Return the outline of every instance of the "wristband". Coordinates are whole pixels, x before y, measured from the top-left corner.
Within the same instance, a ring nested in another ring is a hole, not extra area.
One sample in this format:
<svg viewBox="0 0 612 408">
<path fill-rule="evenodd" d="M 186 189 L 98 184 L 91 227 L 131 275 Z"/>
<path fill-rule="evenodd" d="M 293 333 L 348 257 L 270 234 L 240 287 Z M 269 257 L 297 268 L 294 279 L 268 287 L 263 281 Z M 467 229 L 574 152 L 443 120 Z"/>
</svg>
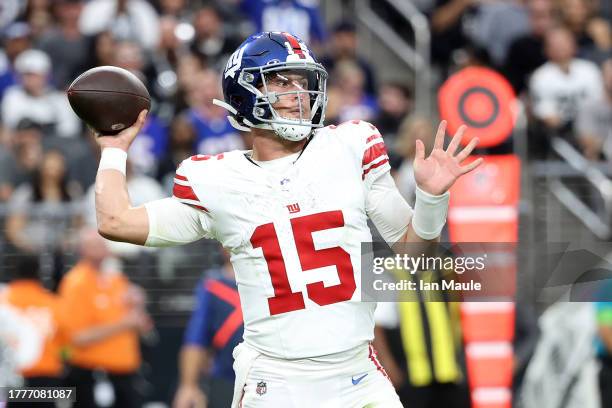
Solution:
<svg viewBox="0 0 612 408">
<path fill-rule="evenodd" d="M 416 198 L 414 211 L 412 219 L 412 225 L 413 229 L 418 236 L 425 240 L 431 240 L 439 236 L 446 222 L 450 193 L 448 192 L 438 196 L 430 194 L 422 190 L 417 185 L 416 190 Z"/>
<path fill-rule="evenodd" d="M 125 176 L 126 174 L 127 156 L 127 152 L 119 148 L 103 148 L 101 156 L 98 171 L 110 169 L 116 170 L 120 172 Z"/>
</svg>

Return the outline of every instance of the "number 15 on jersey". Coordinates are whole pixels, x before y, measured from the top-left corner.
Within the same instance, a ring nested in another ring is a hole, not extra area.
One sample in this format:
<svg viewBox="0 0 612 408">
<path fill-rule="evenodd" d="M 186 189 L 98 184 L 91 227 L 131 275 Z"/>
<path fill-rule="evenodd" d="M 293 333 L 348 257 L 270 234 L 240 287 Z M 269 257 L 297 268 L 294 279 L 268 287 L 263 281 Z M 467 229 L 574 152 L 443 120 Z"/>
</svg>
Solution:
<svg viewBox="0 0 612 408">
<path fill-rule="evenodd" d="M 305 305 L 304 296 L 306 296 L 318 305 L 323 306 L 350 300 L 355 292 L 356 288 L 353 266 L 348 252 L 338 246 L 322 249 L 316 249 L 314 244 L 313 237 L 314 232 L 343 227 L 345 223 L 342 211 L 338 210 L 318 213 L 294 218 L 290 220 L 293 233 L 293 238 L 303 274 L 315 269 L 335 265 L 340 283 L 326 288 L 322 281 L 307 284 L 305 292 L 292 292 L 287 274 L 286 265 L 281 252 L 278 236 L 274 224 L 270 223 L 258 226 L 255 230 L 250 240 L 253 248 L 261 248 L 269 271 L 274 292 L 274 296 L 268 299 L 270 314 L 274 315 L 304 309 Z"/>
</svg>

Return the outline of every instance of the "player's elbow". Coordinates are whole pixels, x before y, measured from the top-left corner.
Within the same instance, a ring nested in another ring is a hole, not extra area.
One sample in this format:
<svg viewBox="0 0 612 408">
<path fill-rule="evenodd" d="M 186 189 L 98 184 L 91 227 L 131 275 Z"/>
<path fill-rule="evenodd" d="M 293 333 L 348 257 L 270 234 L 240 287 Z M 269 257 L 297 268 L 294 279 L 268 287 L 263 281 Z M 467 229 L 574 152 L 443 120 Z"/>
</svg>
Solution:
<svg viewBox="0 0 612 408">
<path fill-rule="evenodd" d="M 98 233 L 103 237 L 112 241 L 125 242 L 140 245 L 145 245 L 148 235 L 148 222 L 146 210 L 142 207 L 136 209 L 132 209 L 118 213 L 119 214 L 98 212 L 97 215 L 97 225 Z"/>
<path fill-rule="evenodd" d="M 121 223 L 117 217 L 111 216 L 105 217 L 98 217 L 97 223 L 98 225 L 98 233 L 103 237 L 109 240 L 116 241 L 122 241 L 121 236 Z"/>
</svg>

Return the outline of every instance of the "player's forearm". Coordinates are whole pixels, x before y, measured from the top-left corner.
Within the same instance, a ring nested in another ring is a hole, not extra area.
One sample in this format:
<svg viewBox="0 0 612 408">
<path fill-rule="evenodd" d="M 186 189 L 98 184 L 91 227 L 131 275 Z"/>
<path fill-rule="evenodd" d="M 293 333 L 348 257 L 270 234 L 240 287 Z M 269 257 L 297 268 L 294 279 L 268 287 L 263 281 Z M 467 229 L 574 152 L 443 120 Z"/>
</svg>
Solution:
<svg viewBox="0 0 612 408">
<path fill-rule="evenodd" d="M 206 351 L 201 347 L 193 345 L 186 345 L 181 349 L 180 356 L 179 371 L 180 369 L 180 386 L 197 386 L 201 374 L 207 358 Z"/>
<path fill-rule="evenodd" d="M 141 245 L 145 244 L 148 234 L 148 219 L 145 207 L 132 208 L 127 188 L 126 177 L 123 171 L 103 163 L 105 159 L 103 151 L 103 156 L 96 180 L 95 192 L 96 215 L 99 233 L 109 240 L 128 242 Z"/>
<path fill-rule="evenodd" d="M 130 207 L 130 203 L 129 196 L 127 192 L 125 176 L 118 171 L 112 170 L 102 170 L 97 173 L 95 188 L 95 200 L 97 221 L 100 232 L 104 235 L 109 235 L 120 227 L 123 213 L 127 211 Z"/>
<path fill-rule="evenodd" d="M 144 125 L 147 111 L 143 109 L 134 124 L 116 135 L 96 135 L 96 140 L 102 149 L 102 153 L 97 176 L 95 190 L 96 214 L 99 232 L 104 237 L 112 240 L 132 243 L 142 245 L 147 241 L 149 226 L 147 211 L 144 207 L 132 208 L 127 190 L 126 177 L 127 153 L 131 144 Z"/>
</svg>

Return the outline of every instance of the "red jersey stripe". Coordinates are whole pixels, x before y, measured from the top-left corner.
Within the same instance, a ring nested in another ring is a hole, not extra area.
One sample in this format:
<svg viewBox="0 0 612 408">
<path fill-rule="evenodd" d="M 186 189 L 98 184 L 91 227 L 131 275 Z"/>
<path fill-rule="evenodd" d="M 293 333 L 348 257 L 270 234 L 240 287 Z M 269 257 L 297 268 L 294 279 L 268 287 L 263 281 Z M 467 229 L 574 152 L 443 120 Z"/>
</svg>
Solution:
<svg viewBox="0 0 612 408">
<path fill-rule="evenodd" d="M 373 362 L 377 369 L 379 371 L 388 379 L 390 378 L 389 377 L 384 369 L 377 359 L 377 353 L 376 351 L 370 343 L 369 346 L 369 359 Z"/>
<path fill-rule="evenodd" d="M 371 170 L 381 166 L 390 161 L 387 159 L 385 159 L 373 165 L 363 172 L 362 179 L 365 179 L 365 177 Z"/>
<path fill-rule="evenodd" d="M 175 183 L 173 189 L 173 195 L 178 198 L 181 199 L 191 200 L 195 201 L 199 201 L 196 195 L 193 190 L 190 186 L 185 186 L 178 184 Z"/>
<path fill-rule="evenodd" d="M 185 186 L 175 183 L 173 189 L 173 195 L 177 198 L 182 201 L 186 204 L 194 207 L 201 210 L 208 212 L 208 209 L 202 206 L 198 198 L 190 186 Z"/>
<path fill-rule="evenodd" d="M 183 203 L 185 204 L 195 208 L 202 211 L 208 212 L 207 208 L 204 207 L 196 204 L 190 203 Z"/>
<path fill-rule="evenodd" d="M 381 143 L 377 143 L 368 148 L 364 153 L 362 164 L 365 167 L 376 159 L 382 156 L 387 154 L 387 152 L 384 143 L 380 142 Z"/>
<path fill-rule="evenodd" d="M 379 134 L 376 134 L 372 135 L 366 139 L 366 144 L 372 141 L 373 140 L 378 139 L 382 139 L 382 136 Z"/>
</svg>

